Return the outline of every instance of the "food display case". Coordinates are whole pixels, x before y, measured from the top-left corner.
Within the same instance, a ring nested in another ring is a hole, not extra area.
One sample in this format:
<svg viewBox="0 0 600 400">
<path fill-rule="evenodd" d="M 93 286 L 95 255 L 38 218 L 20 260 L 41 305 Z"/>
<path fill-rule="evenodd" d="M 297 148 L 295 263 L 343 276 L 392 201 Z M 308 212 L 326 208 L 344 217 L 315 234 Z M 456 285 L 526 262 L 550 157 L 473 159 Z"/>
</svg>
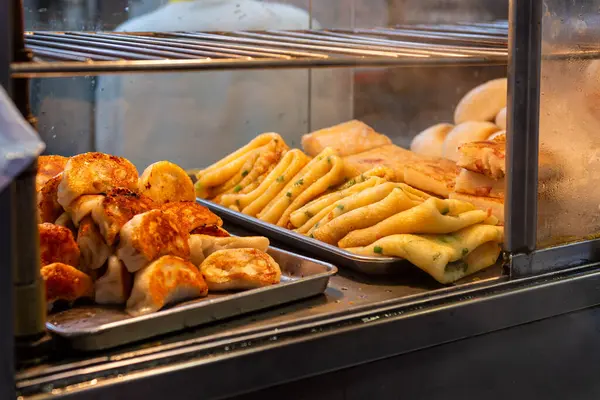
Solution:
<svg viewBox="0 0 600 400">
<path fill-rule="evenodd" d="M 86 301 L 47 314 L 38 238 L 39 195 L 35 188 L 37 161 L 20 171 L 0 194 L 1 295 L 2 398 L 261 398 L 396 398 L 400 395 L 420 398 L 597 397 L 592 365 L 600 348 L 596 339 L 600 281 L 596 190 L 598 71 L 598 11 L 582 0 L 568 5 L 556 0 L 495 2 L 335 1 L 260 2 L 252 0 L 206 2 L 234 14 L 213 13 L 206 24 L 220 29 L 188 29 L 182 12 L 179 29 L 165 28 L 155 13 L 204 1 L 94 3 L 4 2 L 0 18 L 0 82 L 26 121 L 36 128 L 49 153 L 70 157 L 57 180 L 60 215 L 75 223 L 75 194 L 65 201 L 69 180 L 92 159 L 75 165 L 79 153 L 96 154 L 145 172 L 134 180 L 131 196 L 149 196 L 154 203 L 170 194 L 164 205 L 141 208 L 120 225 L 111 243 L 115 260 L 136 277 L 134 289 L 144 295 L 137 278 L 164 258 L 183 254 L 146 256 L 144 267 L 122 247 L 133 244 L 131 222 L 162 213 L 186 196 L 151 188 L 153 163 L 169 159 L 168 173 L 185 169 L 196 203 L 220 224 L 204 224 L 248 245 L 278 265 L 277 281 L 243 292 L 211 293 L 216 284 L 201 266 L 212 256 L 203 246 L 199 263 L 188 256 L 209 283 L 209 296 L 145 315 Z M 84 196 L 118 197 L 103 179 L 78 194 Z M 279 17 L 268 23 L 243 23 L 250 9 Z M 244 180 L 268 157 L 275 157 L 254 181 Z M 477 183 L 471 191 L 457 189 L 462 175 Z M 464 124 L 476 124 L 479 134 L 464 133 Z M 184 232 L 191 245 L 196 232 L 197 225 Z M 279 22 L 289 13 L 290 27 Z M 4 158 L 24 156 L 6 151 Z"/>
</svg>

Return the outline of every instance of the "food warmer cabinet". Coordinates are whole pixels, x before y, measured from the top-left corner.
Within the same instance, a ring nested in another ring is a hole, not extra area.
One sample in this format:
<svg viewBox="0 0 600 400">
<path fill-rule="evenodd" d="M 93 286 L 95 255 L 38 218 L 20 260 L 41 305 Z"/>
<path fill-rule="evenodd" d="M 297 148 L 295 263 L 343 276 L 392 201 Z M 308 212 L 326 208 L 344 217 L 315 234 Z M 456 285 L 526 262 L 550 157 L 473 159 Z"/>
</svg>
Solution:
<svg viewBox="0 0 600 400">
<path fill-rule="evenodd" d="M 596 189 L 594 169 L 598 148 L 588 130 L 593 129 L 598 80 L 593 68 L 598 57 L 596 12 L 582 0 L 568 6 L 556 0 L 510 2 L 509 22 L 400 26 L 376 29 L 336 29 L 320 31 L 211 33 L 217 46 L 235 55 L 231 45 L 250 43 L 256 52 L 272 56 L 180 58 L 154 53 L 151 60 L 131 54 L 153 54 L 144 44 L 153 42 L 173 56 L 181 47 L 180 38 L 198 40 L 204 33 L 156 34 L 137 42 L 113 34 L 71 33 L 79 45 L 59 50 L 62 34 L 23 32 L 19 1 L 3 1 L 0 16 L 0 81 L 25 117 L 36 123 L 29 110 L 28 85 L 31 79 L 133 73 L 141 74 L 192 71 L 251 70 L 309 69 L 311 74 L 334 67 L 359 71 L 389 68 L 398 78 L 414 69 L 472 68 L 508 65 L 509 84 L 504 262 L 476 278 L 443 288 L 412 272 L 398 276 L 366 276 L 342 269 L 323 296 L 239 318 L 104 351 L 81 353 L 47 334 L 35 308 L 40 299 L 32 184 L 35 164 L 19 176 L 1 195 L 2 297 L 0 308 L 3 321 L 0 398 L 162 398 L 167 396 L 186 398 L 395 398 L 400 394 L 410 397 L 549 397 L 593 398 L 599 396 L 592 365 L 597 358 L 597 308 L 600 283 Z M 560 154 L 561 181 L 555 188 L 538 185 L 538 149 L 549 147 Z M 425 57 L 412 57 L 403 53 L 416 47 L 430 53 Z M 115 44 L 123 51 L 115 58 Z M 432 51 L 441 46 L 454 51 Z M 470 46 L 477 51 L 459 52 Z"/>
</svg>

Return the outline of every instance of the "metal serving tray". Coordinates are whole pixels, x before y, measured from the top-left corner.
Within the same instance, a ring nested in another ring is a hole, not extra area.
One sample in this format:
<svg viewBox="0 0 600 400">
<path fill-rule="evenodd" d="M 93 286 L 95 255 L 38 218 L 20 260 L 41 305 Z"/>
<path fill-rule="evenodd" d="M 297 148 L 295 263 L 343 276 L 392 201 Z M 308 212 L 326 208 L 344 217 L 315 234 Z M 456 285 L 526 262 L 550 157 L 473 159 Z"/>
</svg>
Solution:
<svg viewBox="0 0 600 400">
<path fill-rule="evenodd" d="M 356 255 L 340 248 L 300 234 L 288 229 L 271 224 L 203 199 L 196 199 L 199 203 L 205 206 L 228 222 L 239 226 L 249 231 L 254 232 L 287 245 L 295 249 L 301 250 L 316 257 L 330 262 L 338 266 L 346 267 L 370 275 L 380 275 L 397 274 L 407 268 L 416 268 L 406 260 L 392 257 L 375 257 Z"/>
<path fill-rule="evenodd" d="M 149 315 L 137 317 L 131 317 L 120 308 L 95 305 L 77 306 L 68 310 L 48 315 L 47 328 L 53 333 L 67 340 L 72 348 L 86 351 L 106 349 L 172 332 L 237 316 L 321 294 L 326 290 L 330 277 L 338 271 L 335 266 L 272 247 L 267 251 L 280 265 L 282 271 L 281 284 L 242 292 L 215 294 L 211 294 L 207 297 L 182 303 Z"/>
</svg>

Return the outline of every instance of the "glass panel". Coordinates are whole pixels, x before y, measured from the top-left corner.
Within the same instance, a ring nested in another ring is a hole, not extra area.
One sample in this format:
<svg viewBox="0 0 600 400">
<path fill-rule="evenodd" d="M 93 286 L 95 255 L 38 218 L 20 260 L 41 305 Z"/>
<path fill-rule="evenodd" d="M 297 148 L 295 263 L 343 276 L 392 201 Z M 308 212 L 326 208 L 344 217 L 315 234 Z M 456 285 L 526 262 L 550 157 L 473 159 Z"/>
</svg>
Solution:
<svg viewBox="0 0 600 400">
<path fill-rule="evenodd" d="M 597 132 L 600 127 L 600 61 L 581 57 L 584 51 L 598 51 L 600 34 L 600 1 L 576 0 L 567 2 L 560 0 L 546 0 L 543 24 L 543 53 L 541 87 L 540 136 L 540 171 L 538 229 L 538 247 L 544 247 L 595 236 L 600 230 L 600 137 Z M 568 54 L 558 61 L 554 56 L 558 53 Z"/>
</svg>

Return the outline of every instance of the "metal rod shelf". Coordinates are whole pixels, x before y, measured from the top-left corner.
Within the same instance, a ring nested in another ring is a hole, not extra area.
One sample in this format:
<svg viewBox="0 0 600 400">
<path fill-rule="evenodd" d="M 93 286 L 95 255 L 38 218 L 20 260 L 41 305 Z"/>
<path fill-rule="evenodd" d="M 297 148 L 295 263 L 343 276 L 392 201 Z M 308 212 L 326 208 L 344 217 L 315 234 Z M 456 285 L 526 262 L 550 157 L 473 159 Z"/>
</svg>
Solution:
<svg viewBox="0 0 600 400">
<path fill-rule="evenodd" d="M 186 32 L 160 33 L 88 32 L 25 32 L 25 45 L 34 53 L 34 62 L 11 64 L 11 74 L 15 78 L 84 75 L 131 72 L 242 69 L 329 67 L 388 66 L 468 65 L 491 64 L 507 64 L 507 29 L 501 21 L 490 25 L 451 25 L 435 26 L 419 25 L 390 28 L 343 30 L 278 31 L 211 33 Z"/>
</svg>

